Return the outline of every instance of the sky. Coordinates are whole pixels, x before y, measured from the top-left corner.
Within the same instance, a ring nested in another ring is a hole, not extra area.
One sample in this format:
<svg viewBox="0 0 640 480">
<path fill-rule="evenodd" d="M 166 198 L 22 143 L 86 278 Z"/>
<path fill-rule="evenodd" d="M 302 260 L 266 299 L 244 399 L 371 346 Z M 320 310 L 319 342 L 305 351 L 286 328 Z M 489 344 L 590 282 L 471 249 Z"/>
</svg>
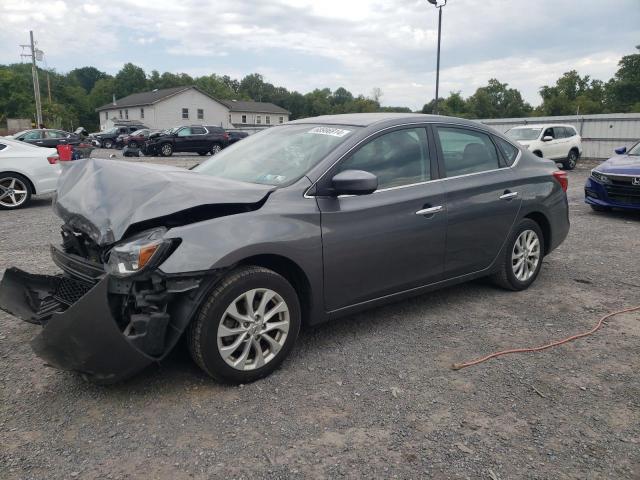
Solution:
<svg viewBox="0 0 640 480">
<path fill-rule="evenodd" d="M 45 65 L 62 73 L 89 64 L 114 75 L 127 61 L 143 67 L 148 74 L 154 69 L 197 76 L 214 73 L 239 78 L 249 73 L 260 72 L 268 82 L 304 93 L 318 88 L 343 86 L 355 94 L 369 96 L 374 88 L 382 89 L 381 104 L 391 106 L 406 106 L 417 109 L 434 97 L 437 35 L 437 9 L 424 0 L 95 0 L 0 0 L 3 21 L 0 30 L 0 64 L 20 62 L 21 44 L 28 44 L 29 30 L 33 30 L 40 49 L 45 52 Z M 574 69 L 593 78 L 608 80 L 615 72 L 621 56 L 637 52 L 634 47 L 640 43 L 640 0 L 449 0 L 443 10 L 440 92 L 443 97 L 451 91 L 461 91 L 466 98 L 493 77 L 520 90 L 527 101 L 536 106 L 540 103 L 539 86 L 553 84 L 562 73 Z"/>
</svg>

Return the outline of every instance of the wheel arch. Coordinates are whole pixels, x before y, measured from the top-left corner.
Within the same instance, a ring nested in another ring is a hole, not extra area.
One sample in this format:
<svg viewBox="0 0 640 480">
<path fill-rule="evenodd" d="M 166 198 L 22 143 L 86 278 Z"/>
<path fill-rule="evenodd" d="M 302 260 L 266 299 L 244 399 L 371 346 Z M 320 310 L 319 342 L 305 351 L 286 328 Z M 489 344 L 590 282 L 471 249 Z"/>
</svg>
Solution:
<svg viewBox="0 0 640 480">
<path fill-rule="evenodd" d="M 551 244 L 551 225 L 546 215 L 538 211 L 528 213 L 528 214 L 523 217 L 531 220 L 537 223 L 542 231 L 544 239 L 544 251 L 545 255 L 550 252 Z"/>
<path fill-rule="evenodd" d="M 253 265 L 270 269 L 282 276 L 290 283 L 298 295 L 300 303 L 303 324 L 309 323 L 312 310 L 312 291 L 309 279 L 303 269 L 295 262 L 289 258 L 276 254 L 260 254 L 255 256 L 247 257 L 236 264 L 244 266 Z"/>
<path fill-rule="evenodd" d="M 35 186 L 35 184 L 28 175 L 24 174 L 26 173 L 10 170 L 6 170 L 8 171 L 0 171 L 0 175 L 9 174 L 18 175 L 26 179 L 32 195 L 36 195 L 37 194 Z"/>
</svg>

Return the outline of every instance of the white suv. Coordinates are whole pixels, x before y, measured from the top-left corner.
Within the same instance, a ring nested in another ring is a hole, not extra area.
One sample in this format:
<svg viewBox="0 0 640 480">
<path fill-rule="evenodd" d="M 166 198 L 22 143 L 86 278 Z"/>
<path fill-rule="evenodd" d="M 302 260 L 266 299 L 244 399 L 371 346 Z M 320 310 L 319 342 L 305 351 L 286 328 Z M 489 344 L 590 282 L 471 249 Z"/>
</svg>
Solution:
<svg viewBox="0 0 640 480">
<path fill-rule="evenodd" d="M 571 170 L 575 168 L 576 164 L 582 153 L 581 138 L 572 125 L 554 125 L 529 125 L 514 127 L 507 131 L 506 135 L 526 147 L 533 153 L 538 156 L 554 160 L 558 163 L 562 164 L 564 169 Z"/>
</svg>

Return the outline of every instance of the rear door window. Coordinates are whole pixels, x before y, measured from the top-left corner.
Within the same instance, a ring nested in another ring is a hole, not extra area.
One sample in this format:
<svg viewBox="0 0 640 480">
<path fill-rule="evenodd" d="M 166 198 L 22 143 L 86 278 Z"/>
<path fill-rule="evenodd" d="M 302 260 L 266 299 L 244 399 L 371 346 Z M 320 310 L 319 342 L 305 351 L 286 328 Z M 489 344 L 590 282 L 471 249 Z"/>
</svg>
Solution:
<svg viewBox="0 0 640 480">
<path fill-rule="evenodd" d="M 442 151 L 446 175 L 448 177 L 463 175 L 498 169 L 500 165 L 497 151 L 488 134 L 471 130 L 454 127 L 437 127 L 437 132 Z"/>
<path fill-rule="evenodd" d="M 363 170 L 378 176 L 378 189 L 382 189 L 420 183 L 431 179 L 430 160 L 426 131 L 423 127 L 398 130 L 378 136 L 360 148 L 353 154 L 339 165 L 337 172 L 348 170 Z"/>
<path fill-rule="evenodd" d="M 191 134 L 194 135 L 201 135 L 206 133 L 206 130 L 202 127 L 191 127 Z"/>
</svg>

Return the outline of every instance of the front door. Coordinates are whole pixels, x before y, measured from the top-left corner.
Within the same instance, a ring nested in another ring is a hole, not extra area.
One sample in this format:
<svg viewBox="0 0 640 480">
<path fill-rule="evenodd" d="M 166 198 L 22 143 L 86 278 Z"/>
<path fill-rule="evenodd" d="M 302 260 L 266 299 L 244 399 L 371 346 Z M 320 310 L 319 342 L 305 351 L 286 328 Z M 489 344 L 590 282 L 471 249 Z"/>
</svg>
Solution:
<svg viewBox="0 0 640 480">
<path fill-rule="evenodd" d="M 437 126 L 435 134 L 446 177 L 442 182 L 444 186 L 447 206 L 447 239 L 445 261 L 445 278 L 452 278 L 486 269 L 495 260 L 515 221 L 521 204 L 521 194 L 515 186 L 515 175 L 500 157 L 496 148 L 489 135 L 477 130 L 460 127 Z"/>
<path fill-rule="evenodd" d="M 378 176 L 379 188 L 374 194 L 358 196 L 318 197 L 317 201 L 321 214 L 324 273 L 325 305 L 328 312 L 441 280 L 443 271 L 446 221 L 446 205 L 441 182 L 431 182 L 435 170 L 435 155 L 430 154 L 426 127 L 396 129 L 378 135 L 344 159 L 325 176 L 328 182 L 338 172 L 348 170 L 365 170 Z"/>
</svg>

